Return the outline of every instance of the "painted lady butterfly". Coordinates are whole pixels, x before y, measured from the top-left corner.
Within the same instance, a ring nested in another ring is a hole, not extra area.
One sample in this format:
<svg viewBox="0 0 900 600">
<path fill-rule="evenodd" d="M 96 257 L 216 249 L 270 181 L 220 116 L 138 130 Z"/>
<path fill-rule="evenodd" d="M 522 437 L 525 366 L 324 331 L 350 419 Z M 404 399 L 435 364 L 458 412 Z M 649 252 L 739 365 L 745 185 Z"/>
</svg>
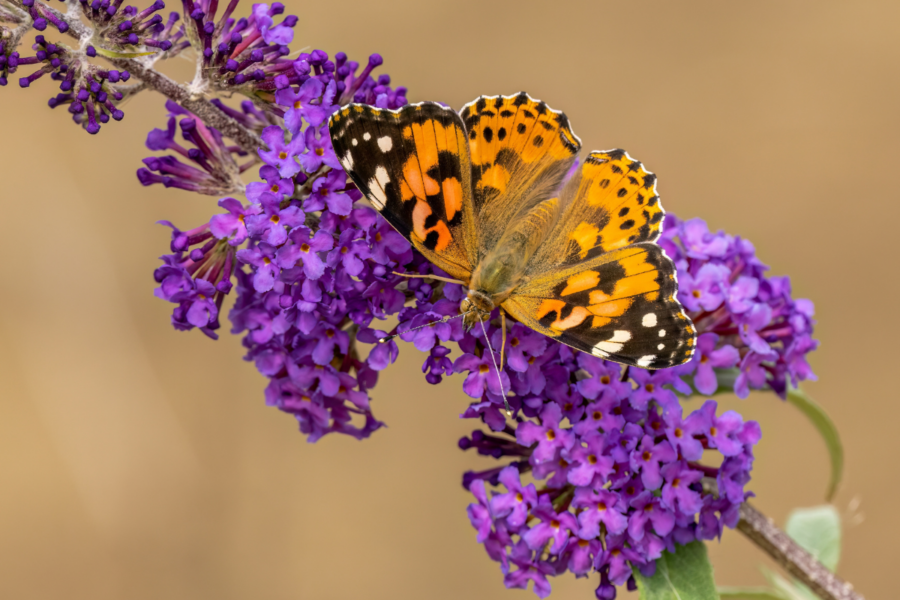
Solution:
<svg viewBox="0 0 900 600">
<path fill-rule="evenodd" d="M 348 174 L 373 205 L 425 257 L 469 290 L 461 308 L 467 327 L 487 319 L 495 307 L 528 327 L 581 351 L 624 364 L 656 369 L 679 365 L 690 359 L 695 345 L 695 328 L 676 299 L 677 284 L 674 264 L 656 244 L 664 214 L 656 192 L 656 176 L 622 150 L 592 151 L 578 170 L 573 169 L 581 144 L 564 114 L 522 93 L 510 96 L 480 97 L 457 112 L 429 101 L 391 111 L 354 103 L 335 113 L 328 122 L 335 153 Z"/>
</svg>

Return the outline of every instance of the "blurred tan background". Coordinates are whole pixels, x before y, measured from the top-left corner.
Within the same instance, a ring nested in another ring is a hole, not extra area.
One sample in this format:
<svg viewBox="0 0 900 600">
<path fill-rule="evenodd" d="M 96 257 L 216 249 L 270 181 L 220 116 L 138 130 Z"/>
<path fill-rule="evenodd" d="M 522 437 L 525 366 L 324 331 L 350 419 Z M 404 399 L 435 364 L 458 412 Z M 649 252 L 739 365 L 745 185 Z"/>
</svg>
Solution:
<svg viewBox="0 0 900 600">
<path fill-rule="evenodd" d="M 225 331 L 219 343 L 169 327 L 170 305 L 154 298 L 152 272 L 168 245 L 168 230 L 153 223 L 168 218 L 185 229 L 201 223 L 215 210 L 215 200 L 136 182 L 147 130 L 164 125 L 163 99 L 148 91 L 125 106 L 126 118 L 91 138 L 45 104 L 56 88 L 44 80 L 30 90 L 2 89 L 0 168 L 3 220 L 0 313 L 0 597 L 15 599 L 156 599 L 531 598 L 531 592 L 504 591 L 499 569 L 476 543 L 464 509 L 471 497 L 459 486 L 462 471 L 488 463 L 456 448 L 456 440 L 475 424 L 457 419 L 467 403 L 458 377 L 431 388 L 418 371 L 425 357 L 408 345 L 374 392 L 375 412 L 390 425 L 363 443 L 335 435 L 308 446 L 290 417 L 263 404 L 264 379 L 242 357 L 240 342 Z M 750 238 L 774 274 L 791 274 L 795 295 L 816 301 L 820 347 L 811 360 L 821 380 L 805 387 L 837 419 L 846 448 L 846 477 L 835 502 L 847 521 L 840 572 L 869 598 L 894 597 L 892 564 L 900 519 L 897 507 L 898 340 L 897 197 L 900 5 L 886 1 L 758 2 L 418 2 L 398 0 L 288 3 L 288 13 L 300 15 L 294 46 L 347 52 L 357 61 L 378 50 L 395 85 L 408 85 L 410 101 L 439 100 L 458 107 L 479 95 L 526 91 L 568 114 L 586 149 L 623 147 L 658 174 L 665 207 L 684 217 L 702 216 L 714 227 Z M 824 447 L 808 423 L 772 395 L 725 403 L 763 424 L 753 483 L 757 506 L 782 524 L 790 508 L 821 503 L 829 472 Z M 761 553 L 735 531 L 711 548 L 720 584 L 760 584 Z M 590 599 L 597 582 L 564 577 L 554 580 L 554 599 Z M 192 65 L 180 60 L 168 71 L 187 79 Z"/>
</svg>

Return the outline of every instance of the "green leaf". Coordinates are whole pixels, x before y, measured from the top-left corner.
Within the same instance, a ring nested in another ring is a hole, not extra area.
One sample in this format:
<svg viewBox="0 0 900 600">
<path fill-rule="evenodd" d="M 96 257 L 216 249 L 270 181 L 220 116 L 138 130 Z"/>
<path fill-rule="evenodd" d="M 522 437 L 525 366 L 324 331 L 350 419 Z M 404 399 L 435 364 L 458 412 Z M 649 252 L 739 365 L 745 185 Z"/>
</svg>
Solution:
<svg viewBox="0 0 900 600">
<path fill-rule="evenodd" d="M 831 505 L 824 505 L 815 507 L 795 510 L 789 515 L 786 526 L 786 533 L 831 571 L 835 571 L 840 557 L 841 547 L 841 520 L 837 510 Z"/>
<path fill-rule="evenodd" d="M 95 47 L 96 53 L 107 58 L 122 59 L 129 59 L 156 54 L 159 50 L 148 52 L 117 52 Z"/>
<path fill-rule="evenodd" d="M 718 587 L 719 596 L 724 600 L 789 600 L 791 599 L 775 590 L 763 587 L 744 588 L 738 587 Z"/>
<path fill-rule="evenodd" d="M 696 541 L 684 546 L 678 546 L 675 553 L 664 552 L 656 564 L 656 573 L 651 577 L 643 577 L 636 568 L 634 572 L 641 600 L 718 600 L 719 596 L 714 582 L 712 568 L 705 545 L 701 542 Z"/>
<path fill-rule="evenodd" d="M 779 575 L 772 572 L 766 568 L 761 566 L 760 569 L 772 585 L 776 593 L 781 595 L 787 600 L 822 600 L 814 594 L 807 588 L 801 584 L 791 582 Z"/>
<path fill-rule="evenodd" d="M 829 501 L 833 498 L 842 477 L 844 457 L 842 444 L 836 427 L 831 419 L 821 406 L 816 403 L 806 394 L 798 388 L 789 387 L 787 394 L 787 401 L 799 409 L 811 422 L 816 428 L 824 440 L 830 456 L 831 466 L 831 478 L 825 500 Z"/>
</svg>

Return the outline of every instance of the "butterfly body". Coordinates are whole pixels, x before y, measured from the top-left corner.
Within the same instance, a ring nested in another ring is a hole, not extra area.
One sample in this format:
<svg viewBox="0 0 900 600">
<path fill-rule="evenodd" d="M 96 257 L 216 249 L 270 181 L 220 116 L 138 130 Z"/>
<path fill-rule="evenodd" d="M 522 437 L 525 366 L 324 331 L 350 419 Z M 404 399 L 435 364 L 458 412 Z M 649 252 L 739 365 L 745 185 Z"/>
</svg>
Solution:
<svg viewBox="0 0 900 600">
<path fill-rule="evenodd" d="M 468 288 L 460 308 L 468 327 L 487 319 L 496 307 L 530 328 L 580 350 L 615 361 L 650 368 L 663 368 L 686 362 L 693 352 L 696 332 L 676 299 L 675 267 L 656 243 L 664 213 L 655 194 L 656 177 L 622 150 L 591 152 L 578 170 L 574 168 L 581 143 L 564 115 L 522 93 L 511 96 L 481 97 L 458 112 L 435 103 L 422 103 L 391 111 L 353 104 L 332 115 L 329 124 L 333 145 L 341 164 L 372 205 L 431 262 Z"/>
</svg>

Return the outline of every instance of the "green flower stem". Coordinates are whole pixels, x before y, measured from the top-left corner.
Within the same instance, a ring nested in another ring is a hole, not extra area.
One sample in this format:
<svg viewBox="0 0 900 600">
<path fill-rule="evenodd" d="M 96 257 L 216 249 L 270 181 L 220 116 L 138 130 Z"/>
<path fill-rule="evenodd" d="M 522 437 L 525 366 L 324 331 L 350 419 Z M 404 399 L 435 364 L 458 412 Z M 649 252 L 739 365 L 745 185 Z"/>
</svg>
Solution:
<svg viewBox="0 0 900 600">
<path fill-rule="evenodd" d="M 771 520 L 746 502 L 741 505 L 739 522 L 737 528 L 790 574 L 808 587 L 823 600 L 864 600 L 863 596 L 854 590 L 851 584 L 843 580 L 822 564 L 775 525 Z"/>
</svg>

